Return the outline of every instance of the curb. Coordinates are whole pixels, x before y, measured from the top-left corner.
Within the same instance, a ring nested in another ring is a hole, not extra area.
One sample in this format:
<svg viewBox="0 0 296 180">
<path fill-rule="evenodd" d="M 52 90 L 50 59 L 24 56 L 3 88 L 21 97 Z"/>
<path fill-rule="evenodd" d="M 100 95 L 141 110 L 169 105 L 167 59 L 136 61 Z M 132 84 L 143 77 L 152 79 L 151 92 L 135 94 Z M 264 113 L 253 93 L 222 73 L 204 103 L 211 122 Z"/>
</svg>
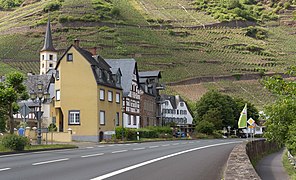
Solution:
<svg viewBox="0 0 296 180">
<path fill-rule="evenodd" d="M 29 150 L 20 151 L 4 152 L 0 152 L 0 156 L 3 155 L 17 154 L 26 153 L 36 152 L 49 151 L 59 150 L 68 149 L 74 149 L 78 148 L 77 145 L 76 147 L 72 147 L 58 148 L 49 148 L 45 149 Z"/>
</svg>

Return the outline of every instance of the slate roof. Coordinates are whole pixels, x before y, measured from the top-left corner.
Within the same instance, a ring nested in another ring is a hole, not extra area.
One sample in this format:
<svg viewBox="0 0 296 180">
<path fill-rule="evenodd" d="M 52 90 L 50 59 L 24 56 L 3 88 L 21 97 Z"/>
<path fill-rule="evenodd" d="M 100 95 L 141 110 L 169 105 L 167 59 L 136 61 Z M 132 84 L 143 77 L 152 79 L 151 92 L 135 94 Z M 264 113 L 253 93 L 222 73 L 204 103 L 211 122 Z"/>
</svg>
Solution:
<svg viewBox="0 0 296 180">
<path fill-rule="evenodd" d="M 56 51 L 53 45 L 52 40 L 51 30 L 50 23 L 50 19 L 48 18 L 47 26 L 46 31 L 44 43 L 43 49 L 42 47 L 41 51 L 51 51 L 55 52 Z"/>
<path fill-rule="evenodd" d="M 26 80 L 25 83 L 25 84 L 27 88 L 28 93 L 30 93 L 32 91 L 37 92 L 37 86 L 38 82 L 42 82 L 44 89 L 44 90 L 48 91 L 49 85 L 51 81 L 52 75 L 44 74 L 42 75 L 29 75 Z"/>
<path fill-rule="evenodd" d="M 162 101 L 167 100 L 169 100 L 174 109 L 176 109 L 178 104 L 180 103 L 178 102 L 184 102 L 184 100 L 179 96 L 165 95 L 161 95 L 161 97 Z"/>
<path fill-rule="evenodd" d="M 139 72 L 139 76 L 140 78 L 155 77 L 161 78 L 161 74 L 160 71 L 142 71 L 144 72 Z"/>
<path fill-rule="evenodd" d="M 133 76 L 134 71 L 136 68 L 136 72 L 138 72 L 137 67 L 137 63 L 135 59 L 106 59 L 106 62 L 113 68 L 120 68 L 122 75 L 122 79 L 121 83 L 123 90 L 123 96 L 128 96 L 128 95 L 130 92 Z M 137 83 L 139 84 L 139 79 L 137 79 Z M 139 77 L 137 73 L 137 78 Z"/>
</svg>

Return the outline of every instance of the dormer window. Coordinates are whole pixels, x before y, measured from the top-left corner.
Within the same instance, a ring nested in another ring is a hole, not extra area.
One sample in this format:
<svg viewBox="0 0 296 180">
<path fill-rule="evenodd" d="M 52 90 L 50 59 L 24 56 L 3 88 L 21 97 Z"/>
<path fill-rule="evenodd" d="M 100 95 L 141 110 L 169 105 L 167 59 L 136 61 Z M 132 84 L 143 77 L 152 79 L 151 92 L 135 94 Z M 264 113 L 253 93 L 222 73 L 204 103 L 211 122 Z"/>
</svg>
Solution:
<svg viewBox="0 0 296 180">
<path fill-rule="evenodd" d="M 182 102 L 180 102 L 180 106 L 183 107 L 184 105 L 184 103 Z"/>
<path fill-rule="evenodd" d="M 67 61 L 73 61 L 73 54 L 72 53 L 68 53 L 67 56 Z"/>
</svg>

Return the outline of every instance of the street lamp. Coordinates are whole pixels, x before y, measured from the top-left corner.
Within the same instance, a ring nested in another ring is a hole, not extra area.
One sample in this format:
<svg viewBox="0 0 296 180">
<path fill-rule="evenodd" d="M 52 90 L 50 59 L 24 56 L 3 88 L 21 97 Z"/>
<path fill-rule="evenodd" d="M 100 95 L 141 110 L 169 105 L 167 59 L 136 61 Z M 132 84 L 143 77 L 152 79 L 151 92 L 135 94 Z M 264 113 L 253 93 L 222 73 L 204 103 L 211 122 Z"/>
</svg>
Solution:
<svg viewBox="0 0 296 180">
<path fill-rule="evenodd" d="M 49 99 L 50 99 L 50 95 L 46 90 L 45 92 L 43 84 L 40 80 L 37 85 L 37 92 L 34 91 L 34 90 L 30 92 L 30 97 L 32 101 L 37 102 L 38 102 L 38 111 L 35 111 L 35 116 L 37 120 L 37 144 L 41 144 L 42 137 L 41 130 L 41 125 L 42 117 L 41 119 L 43 112 L 41 110 L 41 106 L 42 100 L 45 101 Z"/>
</svg>

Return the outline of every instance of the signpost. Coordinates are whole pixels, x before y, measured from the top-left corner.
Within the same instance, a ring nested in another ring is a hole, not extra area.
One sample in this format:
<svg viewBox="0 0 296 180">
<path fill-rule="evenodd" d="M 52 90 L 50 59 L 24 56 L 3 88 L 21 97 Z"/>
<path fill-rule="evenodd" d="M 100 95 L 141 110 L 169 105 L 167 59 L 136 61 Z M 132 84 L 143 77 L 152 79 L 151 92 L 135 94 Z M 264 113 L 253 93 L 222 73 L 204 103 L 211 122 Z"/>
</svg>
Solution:
<svg viewBox="0 0 296 180">
<path fill-rule="evenodd" d="M 22 106 L 21 107 L 19 111 L 21 115 L 24 120 L 24 122 L 26 122 L 26 118 L 29 114 L 31 111 L 31 109 L 25 104 Z"/>
<path fill-rule="evenodd" d="M 251 131 L 252 137 L 254 140 L 254 132 L 255 126 L 255 122 L 252 118 L 248 118 L 250 119 L 246 122 L 250 125 L 248 127 Z M 253 131 L 252 132 L 252 130 L 253 130 Z"/>
</svg>

